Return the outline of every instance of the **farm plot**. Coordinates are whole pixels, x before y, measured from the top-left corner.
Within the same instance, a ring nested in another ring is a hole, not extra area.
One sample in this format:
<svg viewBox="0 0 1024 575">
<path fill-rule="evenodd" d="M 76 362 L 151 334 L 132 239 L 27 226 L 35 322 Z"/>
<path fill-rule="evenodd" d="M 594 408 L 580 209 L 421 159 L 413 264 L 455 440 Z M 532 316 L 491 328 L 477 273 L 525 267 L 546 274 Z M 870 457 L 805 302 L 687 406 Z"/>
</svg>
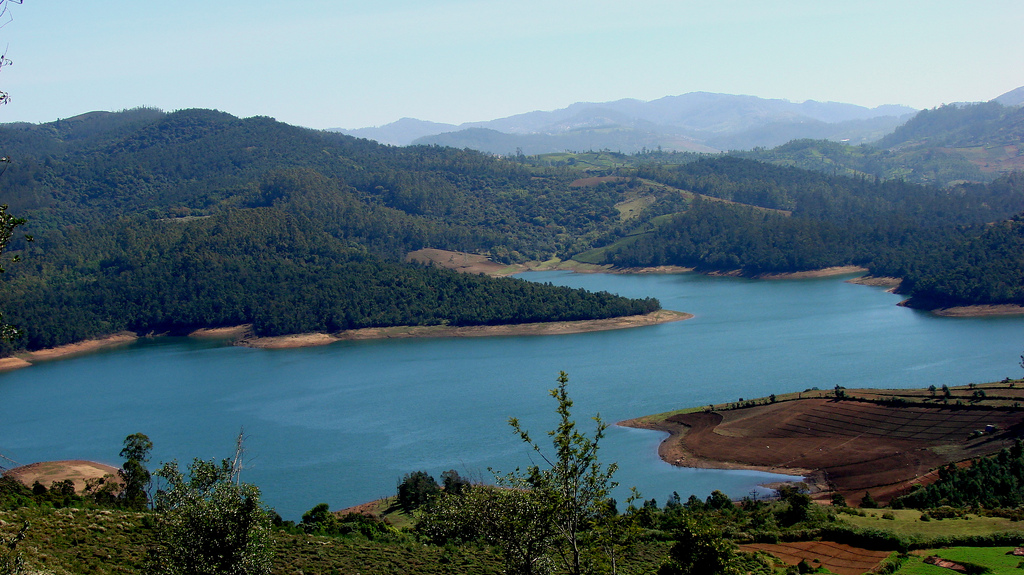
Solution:
<svg viewBox="0 0 1024 575">
<path fill-rule="evenodd" d="M 830 571 L 839 575 L 861 575 L 874 569 L 892 553 L 888 551 L 875 551 L 858 548 L 843 544 L 826 541 L 808 541 L 771 544 L 747 544 L 739 546 L 742 551 L 761 551 L 771 554 L 789 565 L 797 565 L 802 560 L 815 567 L 824 566 Z"/>
<path fill-rule="evenodd" d="M 809 473 L 818 470 L 849 500 L 860 497 L 867 489 L 883 501 L 916 480 L 920 481 L 931 469 L 949 462 L 989 454 L 1009 444 L 1022 428 L 1024 412 L 981 409 L 915 406 L 894 407 L 863 402 L 822 399 L 805 399 L 731 410 L 680 414 L 668 417 L 665 423 L 676 426 L 674 440 L 680 454 L 673 462 L 689 465 L 698 460 L 734 465 Z M 995 432 L 975 433 L 988 427 Z M 663 456 L 668 455 L 669 449 L 662 449 Z"/>
</svg>

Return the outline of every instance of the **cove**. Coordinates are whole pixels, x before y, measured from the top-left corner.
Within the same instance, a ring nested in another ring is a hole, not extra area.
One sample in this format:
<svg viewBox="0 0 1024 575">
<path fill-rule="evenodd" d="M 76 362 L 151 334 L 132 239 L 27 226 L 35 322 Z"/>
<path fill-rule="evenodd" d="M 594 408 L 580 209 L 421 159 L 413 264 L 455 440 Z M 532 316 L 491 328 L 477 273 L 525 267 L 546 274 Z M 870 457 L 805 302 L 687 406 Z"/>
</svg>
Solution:
<svg viewBox="0 0 1024 575">
<path fill-rule="evenodd" d="M 555 424 L 554 401 L 547 394 L 560 370 L 568 372 L 576 422 L 589 432 L 595 412 L 608 422 L 679 408 L 819 387 L 919 387 L 966 384 L 1020 376 L 1018 362 L 1024 340 L 1024 317 L 938 318 L 924 312 L 895 306 L 900 296 L 834 279 L 767 281 L 696 275 L 623 275 L 532 272 L 526 279 L 640 297 L 657 296 L 665 308 L 696 314 L 691 320 L 635 329 L 554 336 L 389 340 L 342 342 L 319 348 L 258 350 L 178 338 L 145 339 L 130 346 L 0 374 L 0 452 L 21 463 L 54 459 L 90 459 L 117 465 L 122 439 L 133 432 L 145 432 L 155 443 L 151 469 L 161 461 L 230 457 L 239 427 L 245 427 L 248 466 L 242 478 L 261 486 L 265 501 L 289 520 L 323 501 L 335 509 L 391 494 L 403 474 L 422 469 L 436 475 L 450 468 L 479 481 L 492 478 L 489 468 L 505 472 L 531 463 L 530 454 L 505 422 L 515 415 L 538 441 Z M 602 460 L 619 462 L 618 482 L 662 503 L 673 492 L 704 497 L 715 488 L 737 497 L 778 476 L 761 473 L 679 469 L 659 461 L 656 451 L 660 433 L 612 427 L 601 449 Z"/>
</svg>

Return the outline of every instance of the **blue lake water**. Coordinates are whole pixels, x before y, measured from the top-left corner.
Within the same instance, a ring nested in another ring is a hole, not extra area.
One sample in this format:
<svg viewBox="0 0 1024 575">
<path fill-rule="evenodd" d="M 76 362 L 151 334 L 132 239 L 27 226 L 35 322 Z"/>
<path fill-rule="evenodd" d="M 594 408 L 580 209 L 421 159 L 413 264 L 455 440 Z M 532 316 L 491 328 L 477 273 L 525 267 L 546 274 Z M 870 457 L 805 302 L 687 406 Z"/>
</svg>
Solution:
<svg viewBox="0 0 1024 575">
<path fill-rule="evenodd" d="M 554 402 L 547 394 L 561 369 L 569 373 L 576 420 L 587 430 L 595 413 L 610 422 L 673 409 L 820 387 L 925 387 L 989 381 L 1020 376 L 1019 358 L 1024 342 L 1024 318 L 942 318 L 896 306 L 899 296 L 834 278 L 792 281 L 761 281 L 696 275 L 617 275 L 548 272 L 526 274 L 527 279 L 641 297 L 657 296 L 665 308 L 694 313 L 692 320 L 636 329 L 554 336 L 388 340 L 351 342 L 294 350 L 257 350 L 178 338 L 145 340 L 124 348 L 46 363 L 0 375 L 0 452 L 21 463 L 55 459 L 90 459 L 118 465 L 122 439 L 131 433 L 144 432 L 155 442 L 152 468 L 162 461 L 230 457 L 239 428 L 245 427 L 248 466 L 242 478 L 261 486 L 266 502 L 290 520 L 322 501 L 337 509 L 392 493 L 403 474 L 422 469 L 436 475 L 451 468 L 480 481 L 492 478 L 488 468 L 504 471 L 530 464 L 530 454 L 505 422 L 514 415 L 540 440 L 555 423 Z M 601 450 L 602 459 L 620 463 L 616 480 L 662 502 L 673 492 L 705 496 L 715 488 L 737 497 L 775 476 L 760 473 L 678 469 L 660 461 L 656 452 L 661 433 L 612 427 Z"/>
</svg>

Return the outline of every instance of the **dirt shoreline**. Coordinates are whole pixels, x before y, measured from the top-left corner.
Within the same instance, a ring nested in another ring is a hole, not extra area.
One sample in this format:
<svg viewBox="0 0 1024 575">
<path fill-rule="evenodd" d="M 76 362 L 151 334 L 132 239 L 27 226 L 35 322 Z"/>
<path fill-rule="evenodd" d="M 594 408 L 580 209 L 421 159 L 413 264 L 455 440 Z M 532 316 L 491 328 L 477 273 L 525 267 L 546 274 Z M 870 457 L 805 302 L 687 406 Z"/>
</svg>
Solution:
<svg viewBox="0 0 1024 575">
<path fill-rule="evenodd" d="M 237 326 L 198 329 L 188 335 L 193 338 L 234 340 L 235 345 L 264 349 L 287 349 L 328 345 L 337 341 L 402 338 L 420 338 L 555 335 L 633 328 L 685 320 L 694 317 L 689 313 L 667 310 L 659 310 L 648 314 L 593 320 L 534 323 L 509 325 L 452 327 L 448 326 L 400 326 L 349 330 L 333 334 L 321 333 L 295 334 L 271 337 L 255 337 L 249 324 Z M 0 372 L 28 367 L 38 362 L 62 358 L 127 344 L 137 340 L 139 336 L 128 331 L 117 334 L 58 347 L 24 353 L 0 359 Z"/>
<path fill-rule="evenodd" d="M 259 338 L 249 338 L 238 341 L 237 345 L 265 349 L 283 349 L 326 345 L 339 341 L 402 338 L 481 337 L 504 336 L 555 335 L 633 328 L 685 320 L 693 317 L 692 314 L 668 310 L 659 310 L 648 314 L 593 320 L 550 322 L 508 325 L 451 327 L 453 326 L 401 326 L 378 328 L 365 328 L 345 331 L 335 334 L 318 333 Z"/>
<path fill-rule="evenodd" d="M 803 477 L 816 499 L 827 500 L 830 492 L 839 493 L 853 504 L 868 490 L 880 503 L 911 490 L 914 485 L 932 483 L 938 475 L 933 471 L 941 466 L 992 454 L 1012 444 L 1024 423 L 1024 415 L 1010 406 L 1024 397 L 1017 381 L 982 384 L 991 396 L 977 404 L 952 406 L 947 399 L 937 398 L 928 390 L 845 390 L 841 399 L 831 392 L 814 391 L 750 400 L 742 406 L 727 404 L 655 414 L 617 422 L 619 426 L 660 431 L 667 434 L 658 447 L 659 458 L 670 464 L 683 467 L 722 469 L 748 469 Z M 975 388 L 969 386 L 950 387 L 953 399 L 969 399 Z"/>
<path fill-rule="evenodd" d="M 121 346 L 134 342 L 140 337 L 136 334 L 131 332 L 120 332 L 100 338 L 86 340 L 61 346 L 17 354 L 14 356 L 0 359 L 0 371 L 6 371 L 28 367 L 39 361 L 46 361 L 78 355 Z"/>
<path fill-rule="evenodd" d="M 659 457 L 665 462 L 675 466 L 701 469 L 746 470 L 768 472 L 777 474 L 794 476 L 794 482 L 798 482 L 800 478 L 812 478 L 816 475 L 816 471 L 812 469 L 795 468 L 778 465 L 771 466 L 751 464 L 733 461 L 717 460 L 701 457 L 686 449 L 680 440 L 686 435 L 690 428 L 682 424 L 666 420 L 660 421 L 652 421 L 643 417 L 617 421 L 616 426 L 664 432 L 669 435 L 659 444 L 658 451 Z"/>
</svg>

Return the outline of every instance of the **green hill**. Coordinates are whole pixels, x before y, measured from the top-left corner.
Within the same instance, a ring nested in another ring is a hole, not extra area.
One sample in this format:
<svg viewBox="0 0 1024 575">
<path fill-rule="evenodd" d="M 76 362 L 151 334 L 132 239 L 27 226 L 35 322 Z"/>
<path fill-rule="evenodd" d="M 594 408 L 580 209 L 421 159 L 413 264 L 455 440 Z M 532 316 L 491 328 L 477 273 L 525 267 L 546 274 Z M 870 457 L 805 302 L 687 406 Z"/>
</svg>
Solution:
<svg viewBox="0 0 1024 575">
<path fill-rule="evenodd" d="M 9 321 L 26 328 L 28 348 L 51 346 L 125 329 L 141 332 L 178 332 L 198 327 L 252 323 L 257 334 L 266 335 L 393 325 L 478 325 L 600 318 L 657 310 L 656 300 L 634 300 L 507 279 L 474 277 L 401 264 L 404 253 L 425 247 L 485 252 L 502 261 L 547 257 L 617 217 L 615 193 L 594 194 L 569 187 L 570 175 L 537 177 L 522 167 L 475 152 L 429 147 L 393 148 L 346 136 L 297 128 L 263 118 L 240 119 L 218 112 L 192 109 L 165 115 L 148 109 L 115 114 L 95 113 L 40 126 L 14 125 L 0 128 L 0 137 L 10 136 L 16 160 L 3 179 L 3 196 L 13 213 L 27 217 L 36 242 L 10 246 L 24 251 L 25 265 L 12 266 L 2 289 Z"/>
</svg>

